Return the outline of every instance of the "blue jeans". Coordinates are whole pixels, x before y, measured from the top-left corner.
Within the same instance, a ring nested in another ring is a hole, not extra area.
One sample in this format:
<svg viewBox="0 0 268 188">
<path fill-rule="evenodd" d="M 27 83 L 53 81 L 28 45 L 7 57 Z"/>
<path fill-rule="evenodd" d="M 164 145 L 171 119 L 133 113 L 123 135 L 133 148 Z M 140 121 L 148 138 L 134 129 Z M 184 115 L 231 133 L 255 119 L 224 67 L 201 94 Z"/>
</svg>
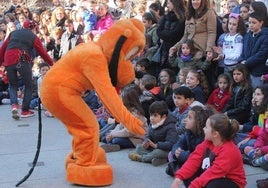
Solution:
<svg viewBox="0 0 268 188">
<path fill-rule="evenodd" d="M 22 79 L 24 86 L 24 94 L 22 106 L 22 110 L 24 111 L 28 111 L 29 109 L 30 102 L 32 97 L 32 67 L 30 63 L 22 61 L 18 62 L 20 63 L 14 65 L 6 66 L 6 68 L 9 84 L 11 105 L 14 104 L 18 104 L 18 97 L 17 93 L 18 89 L 18 77 L 17 72 L 19 72 L 22 78 Z"/>
<path fill-rule="evenodd" d="M 122 138 L 116 137 L 114 137 L 111 142 L 112 144 L 116 144 L 120 145 L 120 148 L 135 148 L 135 147 L 132 142 L 131 142 L 129 138 L 125 138 L 121 137 Z"/>
</svg>

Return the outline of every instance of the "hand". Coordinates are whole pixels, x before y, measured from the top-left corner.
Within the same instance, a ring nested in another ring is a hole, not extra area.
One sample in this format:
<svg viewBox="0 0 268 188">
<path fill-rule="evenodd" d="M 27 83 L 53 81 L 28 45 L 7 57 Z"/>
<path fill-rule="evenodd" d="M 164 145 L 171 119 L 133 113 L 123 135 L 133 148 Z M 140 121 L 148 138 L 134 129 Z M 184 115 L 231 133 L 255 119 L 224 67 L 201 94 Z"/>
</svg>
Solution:
<svg viewBox="0 0 268 188">
<path fill-rule="evenodd" d="M 156 149 L 157 148 L 157 144 L 156 144 L 149 139 L 148 140 L 149 146 L 151 146 L 151 147 Z"/>
<path fill-rule="evenodd" d="M 210 62 L 211 60 L 212 62 L 213 56 L 213 52 L 207 52 L 206 56 L 206 60 Z"/>
<path fill-rule="evenodd" d="M 261 157 L 262 156 L 261 149 L 260 148 L 256 148 L 254 153 L 254 157 Z"/>
<path fill-rule="evenodd" d="M 148 140 L 150 139 L 147 139 L 143 141 L 142 146 L 143 148 L 147 149 L 149 146 L 149 141 Z"/>
<path fill-rule="evenodd" d="M 178 49 L 174 46 L 170 48 L 169 51 L 169 56 L 172 56 L 177 50 Z"/>
<path fill-rule="evenodd" d="M 110 142 L 113 138 L 111 134 L 112 133 L 108 133 L 106 136 L 107 143 L 108 142 Z"/>
<path fill-rule="evenodd" d="M 215 46 L 212 48 L 214 52 L 219 54 L 223 54 L 222 48 L 220 47 Z"/>
<path fill-rule="evenodd" d="M 240 63 L 242 64 L 245 64 L 246 60 L 244 60 Z"/>
<path fill-rule="evenodd" d="M 114 124 L 115 123 L 115 119 L 112 118 L 108 118 L 107 123 L 110 124 Z"/>
<path fill-rule="evenodd" d="M 175 152 L 176 159 L 177 158 L 178 158 L 181 153 L 183 150 L 181 148 L 177 148 Z"/>
<path fill-rule="evenodd" d="M 177 178 L 176 177 L 171 186 L 171 188 L 180 188 L 182 183 L 182 180 L 181 180 Z"/>
</svg>

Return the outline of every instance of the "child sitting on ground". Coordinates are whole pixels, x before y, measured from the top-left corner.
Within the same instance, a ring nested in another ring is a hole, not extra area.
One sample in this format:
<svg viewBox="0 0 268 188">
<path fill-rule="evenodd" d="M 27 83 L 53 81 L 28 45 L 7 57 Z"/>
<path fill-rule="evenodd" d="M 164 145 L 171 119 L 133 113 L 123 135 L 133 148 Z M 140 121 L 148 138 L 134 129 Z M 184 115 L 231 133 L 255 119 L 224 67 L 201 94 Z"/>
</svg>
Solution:
<svg viewBox="0 0 268 188">
<path fill-rule="evenodd" d="M 120 149 L 129 148 L 134 148 L 138 143 L 142 143 L 144 137 L 138 136 L 140 135 L 135 135 L 130 133 L 125 126 L 120 123 L 116 125 L 116 127 L 107 134 L 106 135 L 104 142 L 107 143 L 100 146 L 107 152 L 119 151 Z M 148 127 L 147 120 L 144 115 L 144 112 L 141 104 L 139 100 L 139 94 L 136 90 L 134 84 L 129 84 L 131 85 L 126 86 L 121 93 L 121 96 L 123 103 L 128 110 L 136 117 L 141 120 L 144 124 L 143 125 L 144 130 L 147 131 Z"/>
<path fill-rule="evenodd" d="M 168 109 L 167 104 L 163 101 L 156 101 L 152 103 L 149 109 L 150 117 L 150 124 L 149 129 L 142 144 L 137 144 L 135 152 L 131 152 L 128 157 L 133 161 L 137 161 L 147 163 L 152 163 L 152 165 L 157 166 L 166 163 L 167 161 L 168 154 L 172 147 L 177 141 L 177 135 L 175 127 L 176 122 L 176 118 L 172 115 L 168 113 Z"/>
<path fill-rule="evenodd" d="M 179 168 L 183 165 L 190 155 L 195 149 L 197 145 L 201 143 L 204 139 L 204 134 L 203 129 L 209 116 L 213 114 L 211 110 L 205 109 L 199 106 L 193 106 L 188 113 L 187 117 L 185 119 L 185 127 L 186 131 L 181 135 L 180 135 L 177 143 L 173 145 L 172 151 L 169 154 L 169 158 L 168 156 L 169 163 L 167 168 L 166 169 L 166 173 L 171 176 L 174 176 L 174 174 L 178 168 Z"/>
<path fill-rule="evenodd" d="M 180 86 L 182 87 L 176 88 L 173 92 L 173 100 L 176 107 L 176 109 L 172 112 L 177 119 L 177 125 L 176 123 L 177 133 L 180 135 L 184 133 L 186 129 L 185 128 L 185 122 L 184 120 L 187 116 L 190 109 L 189 102 L 189 101 L 192 97 L 192 92 L 189 88 L 185 86 Z"/>
<path fill-rule="evenodd" d="M 186 187 L 210 187 L 217 188 L 215 187 L 228 188 L 244 188 L 246 184 L 245 169 L 244 171 L 243 163 L 240 151 L 234 143 L 233 140 L 236 134 L 239 129 L 239 123 L 233 119 L 229 119 L 226 115 L 222 114 L 214 114 L 207 119 L 204 129 L 205 140 L 200 144 L 196 148 L 192 153 L 184 164 L 175 174 L 175 179 L 172 184 L 170 188 L 181 188 L 182 181 Z"/>
<path fill-rule="evenodd" d="M 218 80 L 217 82 L 218 86 L 210 95 L 206 104 L 210 106 L 218 112 L 220 112 L 222 111 L 229 100 L 231 96 L 230 87 L 230 79 L 228 75 L 223 73 L 218 76 Z"/>
</svg>

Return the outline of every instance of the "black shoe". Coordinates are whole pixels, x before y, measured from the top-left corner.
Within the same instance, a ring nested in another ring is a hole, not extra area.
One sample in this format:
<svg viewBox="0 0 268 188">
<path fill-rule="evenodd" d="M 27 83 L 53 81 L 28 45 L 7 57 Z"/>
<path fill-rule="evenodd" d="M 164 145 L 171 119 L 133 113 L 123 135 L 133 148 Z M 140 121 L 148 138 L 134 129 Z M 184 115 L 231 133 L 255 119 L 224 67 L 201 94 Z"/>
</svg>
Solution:
<svg viewBox="0 0 268 188">
<path fill-rule="evenodd" d="M 260 188 L 267 188 L 268 186 L 268 179 L 262 179 L 264 180 L 259 180 L 255 181 L 257 182 L 257 187 Z"/>
<path fill-rule="evenodd" d="M 244 154 L 242 155 L 243 159 L 243 163 L 246 164 L 251 165 L 252 167 L 252 163 L 250 159 L 247 155 Z"/>
</svg>

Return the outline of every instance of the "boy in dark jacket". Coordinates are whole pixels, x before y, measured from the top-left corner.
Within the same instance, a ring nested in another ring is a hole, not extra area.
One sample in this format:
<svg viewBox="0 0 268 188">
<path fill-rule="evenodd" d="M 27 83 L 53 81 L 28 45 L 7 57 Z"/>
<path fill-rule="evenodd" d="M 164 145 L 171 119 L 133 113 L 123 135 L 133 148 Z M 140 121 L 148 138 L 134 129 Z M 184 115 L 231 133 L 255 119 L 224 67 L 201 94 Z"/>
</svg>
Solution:
<svg viewBox="0 0 268 188">
<path fill-rule="evenodd" d="M 175 117 L 168 113 L 168 108 L 167 104 L 163 101 L 156 101 L 151 104 L 149 109 L 150 117 L 150 124 L 149 129 L 146 135 L 145 139 L 142 144 L 137 144 L 136 151 L 129 154 L 129 158 L 134 161 L 138 161 L 147 163 L 151 163 L 156 166 L 166 163 L 167 161 L 168 154 L 172 147 L 177 141 L 177 135 L 175 125 L 177 121 Z"/>
</svg>

